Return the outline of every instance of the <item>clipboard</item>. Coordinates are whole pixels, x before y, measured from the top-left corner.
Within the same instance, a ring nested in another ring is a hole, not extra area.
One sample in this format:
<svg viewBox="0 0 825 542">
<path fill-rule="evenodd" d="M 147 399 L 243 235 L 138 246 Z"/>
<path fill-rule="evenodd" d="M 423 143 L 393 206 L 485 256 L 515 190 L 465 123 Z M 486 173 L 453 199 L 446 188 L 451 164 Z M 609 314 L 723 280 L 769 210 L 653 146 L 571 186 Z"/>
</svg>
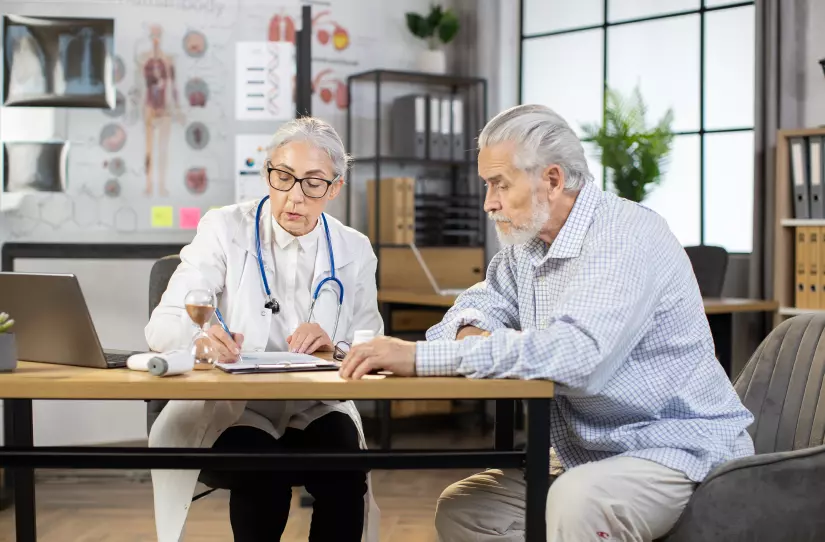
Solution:
<svg viewBox="0 0 825 542">
<path fill-rule="evenodd" d="M 214 366 L 228 374 L 249 374 L 282 373 L 339 370 L 340 363 L 305 354 L 282 352 L 265 352 L 263 353 L 242 353 L 242 361 L 231 363 L 218 363 Z"/>
</svg>

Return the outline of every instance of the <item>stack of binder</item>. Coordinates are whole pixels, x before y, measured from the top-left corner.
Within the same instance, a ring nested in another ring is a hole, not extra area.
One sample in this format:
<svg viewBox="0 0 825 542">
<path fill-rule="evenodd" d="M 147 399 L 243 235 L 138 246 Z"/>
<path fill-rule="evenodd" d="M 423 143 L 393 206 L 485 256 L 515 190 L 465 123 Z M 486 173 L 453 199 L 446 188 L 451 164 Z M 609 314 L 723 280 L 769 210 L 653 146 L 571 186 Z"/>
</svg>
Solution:
<svg viewBox="0 0 825 542">
<path fill-rule="evenodd" d="M 796 228 L 795 257 L 796 278 L 795 299 L 796 308 L 803 309 L 825 309 L 825 226 L 802 226 Z"/>
<path fill-rule="evenodd" d="M 375 180 L 370 178 L 367 182 L 368 237 L 373 244 L 409 244 L 414 242 L 415 234 L 415 204 L 414 193 L 415 183 L 412 177 L 401 177 L 399 178 L 387 178 L 381 179 L 379 194 L 380 214 L 379 237 L 376 237 L 376 223 Z"/>
<path fill-rule="evenodd" d="M 825 219 L 825 194 L 823 187 L 825 161 L 822 156 L 825 143 L 822 136 L 811 136 L 807 137 L 789 137 L 790 179 L 794 203 L 794 215 L 796 219 Z"/>
<path fill-rule="evenodd" d="M 391 121 L 390 144 L 392 155 L 399 158 L 411 158 L 456 161 L 462 161 L 468 158 L 466 154 L 464 111 L 464 99 L 451 95 L 413 94 L 400 97 L 394 100 L 391 109 Z"/>
</svg>

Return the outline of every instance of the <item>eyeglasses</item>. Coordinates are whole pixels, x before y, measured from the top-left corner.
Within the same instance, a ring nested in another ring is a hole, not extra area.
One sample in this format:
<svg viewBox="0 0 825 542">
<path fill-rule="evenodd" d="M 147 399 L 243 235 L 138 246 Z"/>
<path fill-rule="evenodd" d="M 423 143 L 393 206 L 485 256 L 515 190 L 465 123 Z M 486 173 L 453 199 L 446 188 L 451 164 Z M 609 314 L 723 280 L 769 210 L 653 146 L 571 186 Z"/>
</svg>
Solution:
<svg viewBox="0 0 825 542">
<path fill-rule="evenodd" d="M 279 169 L 268 166 L 266 166 L 268 180 L 269 184 L 273 189 L 286 192 L 291 190 L 296 182 L 300 183 L 302 192 L 308 197 L 317 199 L 324 197 L 330 186 L 340 178 L 338 174 L 331 180 L 313 177 L 303 178 L 298 178 L 289 172 Z"/>
</svg>

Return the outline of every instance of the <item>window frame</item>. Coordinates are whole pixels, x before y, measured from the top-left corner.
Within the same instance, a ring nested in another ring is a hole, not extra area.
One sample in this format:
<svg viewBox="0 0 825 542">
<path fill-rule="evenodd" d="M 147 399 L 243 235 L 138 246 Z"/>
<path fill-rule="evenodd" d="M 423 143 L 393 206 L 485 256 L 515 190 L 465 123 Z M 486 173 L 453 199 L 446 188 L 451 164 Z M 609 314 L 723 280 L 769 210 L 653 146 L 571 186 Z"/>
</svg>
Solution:
<svg viewBox="0 0 825 542">
<path fill-rule="evenodd" d="M 604 122 L 605 92 L 608 82 L 609 28 L 614 27 L 698 14 L 700 23 L 699 30 L 699 129 L 687 131 L 674 131 L 675 136 L 692 135 L 699 135 L 699 205 L 700 245 L 705 245 L 706 232 L 705 223 L 705 184 L 706 134 L 712 134 L 746 132 L 754 132 L 754 125 L 737 127 L 705 129 L 705 112 L 706 14 L 751 6 L 755 6 L 755 0 L 733 2 L 729 4 L 707 7 L 706 0 L 700 0 L 700 7 L 696 9 L 676 11 L 669 13 L 608 22 L 609 0 L 602 0 L 602 23 L 539 33 L 524 34 L 524 26 L 525 0 L 519 0 L 519 43 L 517 87 L 518 103 L 523 103 L 523 90 L 524 67 L 523 62 L 524 44 L 527 40 L 602 29 L 602 82 L 602 122 Z M 607 175 L 602 167 L 602 189 L 606 188 Z M 748 255 L 752 253 L 733 252 L 729 254 L 741 254 Z"/>
</svg>

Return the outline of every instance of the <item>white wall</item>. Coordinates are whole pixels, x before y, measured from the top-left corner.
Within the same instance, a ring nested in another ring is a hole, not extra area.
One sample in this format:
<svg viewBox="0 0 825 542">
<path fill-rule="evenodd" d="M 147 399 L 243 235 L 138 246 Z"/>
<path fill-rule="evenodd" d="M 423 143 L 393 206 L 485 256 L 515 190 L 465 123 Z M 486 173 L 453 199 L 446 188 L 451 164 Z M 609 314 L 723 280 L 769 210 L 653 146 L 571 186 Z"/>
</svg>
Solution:
<svg viewBox="0 0 825 542">
<path fill-rule="evenodd" d="M 151 261 L 41 260 L 22 260 L 17 262 L 17 271 L 73 272 L 78 276 L 104 348 L 144 349 L 143 329 L 148 318 L 147 309 L 148 277 Z M 412 69 L 416 52 L 425 45 L 409 34 L 404 21 L 405 11 L 427 12 L 430 0 L 407 0 L 388 2 L 381 0 L 332 0 L 328 5 L 312 7 L 314 13 L 329 8 L 343 14 L 350 23 L 352 46 L 359 51 L 357 71 L 379 68 Z M 35 427 L 35 443 L 39 445 L 63 445 L 106 443 L 145 438 L 145 405 L 142 401 L 74 402 L 37 401 L 34 407 Z M 66 136 L 65 115 L 50 109 L 34 110 L 35 120 L 23 116 L 26 111 L 3 108 L 0 117 L 0 136 L 7 137 L 10 128 L 18 139 L 24 136 L 40 139 Z M 104 9 L 98 16 L 118 16 L 118 9 L 133 15 L 137 2 L 127 2 L 122 6 L 90 0 L 77 1 L 43 0 L 24 3 L 0 0 L 0 11 L 24 14 L 31 9 L 40 14 L 71 17 L 83 11 Z M 163 233 L 116 234 L 112 238 L 112 232 L 89 232 L 67 238 L 73 241 L 96 242 L 187 242 L 192 232 L 180 231 Z M 302 2 L 291 0 L 278 4 L 253 0 L 216 0 L 216 4 L 235 6 L 240 2 L 259 6 L 263 17 L 285 6 L 290 10 Z M 0 214 L 0 242 L 10 240 L 9 221 Z M 344 111 L 339 111 L 330 120 L 344 135 Z M 18 239 L 40 241 L 61 233 L 48 231 L 45 236 Z M 314 105 L 314 113 L 321 116 L 325 108 Z M 316 47 L 313 58 L 328 54 Z M 188 2 L 171 2 L 167 5 L 185 6 Z M 21 127 L 34 129 L 30 134 L 20 131 Z M 160 15 L 156 6 L 151 12 L 154 18 Z M 343 207 L 338 206 L 331 214 L 342 213 Z M 69 184 L 85 180 L 70 177 Z M 223 145 L 233 146 L 231 136 Z M 233 73 L 232 66 L 227 66 L 227 73 Z M 368 120 L 372 110 L 364 113 Z M 176 159 L 171 154 L 170 163 Z"/>
</svg>

